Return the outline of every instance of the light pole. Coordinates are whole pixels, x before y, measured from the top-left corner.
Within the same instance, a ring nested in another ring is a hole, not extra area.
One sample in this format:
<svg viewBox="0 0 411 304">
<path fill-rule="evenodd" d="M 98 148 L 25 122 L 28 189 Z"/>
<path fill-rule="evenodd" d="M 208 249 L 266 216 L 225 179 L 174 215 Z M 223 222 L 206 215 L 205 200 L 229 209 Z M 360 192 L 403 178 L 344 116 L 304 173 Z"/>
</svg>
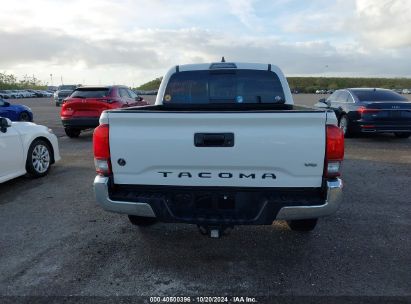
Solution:
<svg viewBox="0 0 411 304">
<path fill-rule="evenodd" d="M 51 82 L 50 81 L 51 85 L 52 87 L 53 85 L 53 77 L 52 79 L 53 74 L 50 74 Z"/>
</svg>

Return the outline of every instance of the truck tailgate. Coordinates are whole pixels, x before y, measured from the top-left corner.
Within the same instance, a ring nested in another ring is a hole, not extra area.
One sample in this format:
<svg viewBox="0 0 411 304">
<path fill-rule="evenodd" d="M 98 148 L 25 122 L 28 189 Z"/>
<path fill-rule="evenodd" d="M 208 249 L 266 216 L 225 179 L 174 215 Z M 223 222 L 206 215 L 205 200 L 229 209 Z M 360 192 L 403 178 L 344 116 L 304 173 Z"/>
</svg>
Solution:
<svg viewBox="0 0 411 304">
<path fill-rule="evenodd" d="M 318 111 L 233 112 L 212 113 L 208 112 L 135 112 L 108 112 L 108 120 L 110 127 L 110 150 L 114 181 L 115 184 L 188 186 L 241 187 L 321 187 L 324 161 L 326 113 Z M 210 136 L 216 136 L 218 145 L 219 137 L 229 134 L 233 134 L 233 142 L 226 146 L 195 146 L 195 134 Z"/>
</svg>

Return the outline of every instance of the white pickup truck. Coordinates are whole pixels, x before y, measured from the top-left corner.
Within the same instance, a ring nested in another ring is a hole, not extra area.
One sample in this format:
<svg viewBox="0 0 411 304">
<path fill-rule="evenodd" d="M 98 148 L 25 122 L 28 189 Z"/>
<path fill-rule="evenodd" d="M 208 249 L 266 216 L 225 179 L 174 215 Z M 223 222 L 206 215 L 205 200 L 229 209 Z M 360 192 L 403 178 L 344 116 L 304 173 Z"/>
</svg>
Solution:
<svg viewBox="0 0 411 304">
<path fill-rule="evenodd" d="M 94 154 L 97 173 L 94 183 L 96 199 L 105 210 L 129 215 L 130 222 L 137 225 L 147 225 L 159 221 L 197 224 L 202 232 L 217 236 L 227 227 L 242 224 L 271 225 L 274 220 L 286 220 L 292 230 L 309 231 L 314 229 L 318 218 L 334 213 L 341 200 L 342 182 L 339 177 L 344 153 L 344 137 L 342 131 L 336 126 L 337 122 L 334 112 L 326 109 L 315 109 L 295 106 L 286 78 L 278 67 L 268 64 L 232 63 L 219 63 L 180 65 L 170 69 L 163 79 L 159 89 L 155 105 L 107 111 L 100 116 L 100 124 L 94 132 Z"/>
</svg>

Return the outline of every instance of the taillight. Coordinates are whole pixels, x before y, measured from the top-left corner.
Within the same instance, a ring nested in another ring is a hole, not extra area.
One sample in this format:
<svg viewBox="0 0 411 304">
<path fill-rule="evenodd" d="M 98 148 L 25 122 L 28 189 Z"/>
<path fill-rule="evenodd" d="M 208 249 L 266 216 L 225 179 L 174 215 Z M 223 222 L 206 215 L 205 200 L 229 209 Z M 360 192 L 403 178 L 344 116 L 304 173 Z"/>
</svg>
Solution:
<svg viewBox="0 0 411 304">
<path fill-rule="evenodd" d="M 359 107 L 358 110 L 357 110 L 360 115 L 372 113 L 377 113 L 381 111 L 380 109 L 376 109 L 361 107 Z"/>
<path fill-rule="evenodd" d="M 72 108 L 66 107 L 63 105 L 61 112 L 61 116 L 64 117 L 72 116 L 74 112 L 74 110 Z"/>
<path fill-rule="evenodd" d="M 341 167 L 344 156 L 344 133 L 341 129 L 334 125 L 326 125 L 326 149 L 324 169 L 324 177 L 330 178 L 337 177 L 341 175 Z"/>
<path fill-rule="evenodd" d="M 95 128 L 93 135 L 93 143 L 94 159 L 96 170 L 96 172 L 100 175 L 106 176 L 112 174 L 111 165 L 110 155 L 109 140 L 109 124 L 104 124 Z"/>
</svg>

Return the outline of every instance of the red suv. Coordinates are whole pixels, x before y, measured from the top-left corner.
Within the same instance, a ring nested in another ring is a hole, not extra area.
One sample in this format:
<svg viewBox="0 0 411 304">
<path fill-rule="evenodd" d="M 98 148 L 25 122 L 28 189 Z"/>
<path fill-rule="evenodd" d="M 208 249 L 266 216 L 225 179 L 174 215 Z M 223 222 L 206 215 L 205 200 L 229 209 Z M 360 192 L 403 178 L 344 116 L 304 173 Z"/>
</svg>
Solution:
<svg viewBox="0 0 411 304">
<path fill-rule="evenodd" d="M 134 106 L 138 106 L 149 105 L 146 101 L 131 90 L 124 86 L 105 86 L 103 87 L 78 87 L 69 97 L 65 99 L 61 111 L 61 118 L 66 134 L 71 138 L 79 136 L 81 131 L 87 129 L 98 127 L 100 114 L 105 110 Z"/>
</svg>

